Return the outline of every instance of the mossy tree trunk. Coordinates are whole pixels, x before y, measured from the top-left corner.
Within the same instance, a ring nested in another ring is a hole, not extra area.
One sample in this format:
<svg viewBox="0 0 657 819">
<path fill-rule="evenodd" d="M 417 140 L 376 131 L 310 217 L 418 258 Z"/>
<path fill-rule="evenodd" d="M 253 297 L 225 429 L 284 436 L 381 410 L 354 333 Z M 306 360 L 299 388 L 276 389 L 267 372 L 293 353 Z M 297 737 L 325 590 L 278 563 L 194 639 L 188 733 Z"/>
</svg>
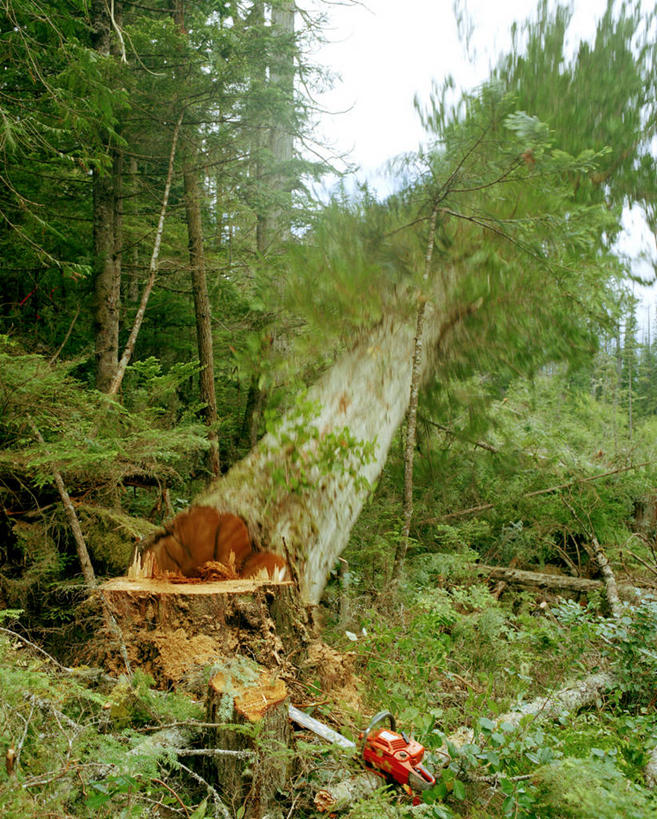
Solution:
<svg viewBox="0 0 657 819">
<path fill-rule="evenodd" d="M 300 420 L 294 412 L 282 419 L 280 434 L 266 434 L 251 453 L 211 486 L 197 501 L 244 517 L 255 544 L 286 556 L 297 574 L 301 599 L 308 604 L 317 604 L 331 572 L 347 541 L 370 490 L 383 468 L 393 436 L 404 417 L 409 401 L 415 335 L 412 321 L 384 321 L 378 329 L 345 355 L 308 392 L 308 401 L 319 409 L 315 417 Z M 352 464 L 353 469 L 327 468 L 320 455 L 321 442 L 332 436 L 339 447 L 345 427 L 353 438 L 373 445 L 373 456 L 370 462 Z M 441 326 L 428 306 L 424 349 L 432 349 L 441 334 Z M 303 488 L 296 487 L 301 462 L 311 479 Z M 311 434 L 310 427 L 315 427 L 317 435 Z M 421 368 L 426 368 L 427 355 Z"/>
</svg>

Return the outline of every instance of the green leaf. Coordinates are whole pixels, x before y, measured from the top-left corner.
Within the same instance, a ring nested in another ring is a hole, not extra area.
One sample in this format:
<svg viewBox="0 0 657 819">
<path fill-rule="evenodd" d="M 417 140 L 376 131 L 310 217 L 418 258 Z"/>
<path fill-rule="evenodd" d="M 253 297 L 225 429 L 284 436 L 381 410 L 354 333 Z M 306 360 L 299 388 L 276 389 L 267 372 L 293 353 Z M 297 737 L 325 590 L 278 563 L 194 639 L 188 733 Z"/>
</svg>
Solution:
<svg viewBox="0 0 657 819">
<path fill-rule="evenodd" d="M 464 783 L 460 780 L 456 779 L 453 784 L 453 797 L 460 801 L 464 801 L 466 797 L 466 792 Z"/>
</svg>

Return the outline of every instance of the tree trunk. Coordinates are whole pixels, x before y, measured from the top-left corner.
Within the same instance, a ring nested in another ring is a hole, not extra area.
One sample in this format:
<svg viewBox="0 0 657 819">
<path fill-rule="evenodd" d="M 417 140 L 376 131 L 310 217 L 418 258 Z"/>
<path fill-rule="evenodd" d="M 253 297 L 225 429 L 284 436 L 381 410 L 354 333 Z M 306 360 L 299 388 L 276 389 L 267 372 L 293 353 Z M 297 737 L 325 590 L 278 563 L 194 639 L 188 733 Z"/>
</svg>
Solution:
<svg viewBox="0 0 657 819">
<path fill-rule="evenodd" d="M 183 145 L 183 181 L 188 243 L 197 335 L 197 343 L 200 367 L 200 396 L 205 405 L 203 413 L 208 432 L 210 447 L 208 455 L 208 465 L 211 473 L 217 478 L 220 473 L 220 463 L 217 428 L 218 422 L 214 377 L 214 361 L 210 303 L 208 293 L 204 251 L 201 204 L 201 193 L 199 185 L 198 172 L 196 168 L 197 152 L 192 135 L 191 144 Z M 184 0 L 171 0 L 171 7 L 173 18 L 181 33 L 186 33 L 184 18 Z"/>
<path fill-rule="evenodd" d="M 234 753 L 217 755 L 213 761 L 215 776 L 225 801 L 232 806 L 234 815 L 244 804 L 246 819 L 261 819 L 273 803 L 277 790 L 285 788 L 287 777 L 290 731 L 288 712 L 288 693 L 284 682 L 270 672 L 243 657 L 238 657 L 225 664 L 209 683 L 206 714 L 208 723 L 225 723 L 222 727 L 212 730 L 211 745 Z"/>
<path fill-rule="evenodd" d="M 121 207 L 117 197 L 120 193 L 121 183 L 118 177 L 122 170 L 122 164 L 108 143 L 107 150 L 108 167 L 95 166 L 92 173 L 93 201 L 94 278 L 95 288 L 95 337 L 96 385 L 99 390 L 107 392 L 115 375 L 118 362 L 121 263 L 119 247 L 121 228 Z M 92 42 L 96 51 L 103 57 L 109 56 L 111 49 L 111 22 L 107 5 L 101 0 L 94 0 L 91 7 L 92 19 Z"/>
<path fill-rule="evenodd" d="M 544 697 L 538 698 L 525 704 L 515 711 L 505 713 L 495 719 L 496 725 L 507 724 L 517 728 L 530 717 L 532 721 L 544 722 L 556 719 L 594 703 L 608 691 L 615 689 L 618 684 L 613 674 L 601 671 L 582 680 L 578 680 Z M 445 767 L 452 760 L 447 742 L 459 748 L 472 743 L 475 738 L 474 730 L 467 726 L 462 726 L 448 736 L 442 750 L 438 751 L 434 758 L 443 760 Z"/>
<path fill-rule="evenodd" d="M 218 419 L 214 378 L 214 361 L 210 303 L 208 292 L 203 243 L 201 204 L 198 175 L 187 153 L 183 163 L 183 177 L 189 252 L 196 324 L 200 369 L 200 396 L 205 405 L 204 412 L 205 422 L 208 428 L 208 438 L 210 443 L 209 460 L 209 469 L 216 478 L 220 472 L 220 464 L 217 429 Z"/>
<path fill-rule="evenodd" d="M 293 411 L 282 421 L 280 434 L 266 434 L 252 452 L 205 492 L 198 502 L 240 515 L 247 523 L 252 538 L 257 545 L 288 557 L 298 570 L 302 600 L 312 604 L 318 603 L 330 572 L 345 546 L 372 485 L 382 470 L 393 435 L 404 417 L 409 401 L 414 340 L 413 326 L 400 321 L 384 321 L 375 333 L 359 344 L 327 372 L 309 391 L 307 397 L 318 409 L 315 418 L 301 418 Z M 373 444 L 373 459 L 366 463 L 344 463 L 332 470 L 318 452 L 318 442 L 334 440 L 336 449 L 340 447 L 345 426 L 355 439 Z M 435 321 L 428 320 L 428 346 L 434 345 L 444 329 Z M 296 487 L 301 462 L 310 480 L 304 487 Z M 428 319 L 434 318 L 432 311 L 427 307 Z"/>
<path fill-rule="evenodd" d="M 108 391 L 118 366 L 118 341 L 120 310 L 120 269 L 115 262 L 115 202 L 114 195 L 115 185 L 111 173 L 94 167 L 93 174 L 94 275 L 95 283 L 95 331 L 96 385 L 98 389 L 104 392 Z"/>
<path fill-rule="evenodd" d="M 414 454 L 416 442 L 417 412 L 422 367 L 424 326 L 426 307 L 426 298 L 420 293 L 417 313 L 412 365 L 412 369 L 404 459 L 404 493 L 402 534 L 396 549 L 393 570 L 393 578 L 396 582 L 401 575 L 405 558 L 408 548 L 413 509 L 413 486 Z M 426 281 L 429 277 L 432 263 L 438 207 L 436 204 L 431 214 L 430 229 L 425 256 L 424 275 Z"/>
<path fill-rule="evenodd" d="M 275 38 L 279 43 L 271 59 L 269 80 L 271 85 L 276 91 L 276 97 L 281 108 L 273 119 L 269 139 L 272 172 L 270 177 L 271 203 L 266 216 L 264 232 L 269 242 L 272 235 L 276 235 L 278 240 L 290 238 L 290 196 L 295 183 L 290 167 L 293 158 L 294 112 L 294 84 L 295 68 L 294 64 L 295 12 L 294 2 L 285 1 L 272 3 L 271 12 L 271 23 Z"/>
</svg>

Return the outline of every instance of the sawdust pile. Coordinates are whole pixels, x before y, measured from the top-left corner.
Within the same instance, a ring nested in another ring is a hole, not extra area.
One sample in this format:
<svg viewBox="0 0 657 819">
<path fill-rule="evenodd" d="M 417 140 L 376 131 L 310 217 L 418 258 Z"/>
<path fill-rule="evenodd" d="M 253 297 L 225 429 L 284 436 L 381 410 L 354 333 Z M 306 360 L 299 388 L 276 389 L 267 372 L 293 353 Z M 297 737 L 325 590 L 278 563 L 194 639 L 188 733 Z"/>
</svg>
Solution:
<svg viewBox="0 0 657 819">
<path fill-rule="evenodd" d="M 362 683 L 354 671 L 356 656 L 354 652 L 341 653 L 320 641 L 316 641 L 309 646 L 308 656 L 304 664 L 304 674 L 311 673 L 317 678 L 324 693 L 358 710 L 361 706 L 361 695 Z"/>
<path fill-rule="evenodd" d="M 151 638 L 158 648 L 159 654 L 159 665 L 166 678 L 174 682 L 182 680 L 186 673 L 195 667 L 209 664 L 217 660 L 220 656 L 220 649 L 216 642 L 208 635 L 200 634 L 191 637 L 182 627 L 172 632 L 154 632 Z"/>
</svg>

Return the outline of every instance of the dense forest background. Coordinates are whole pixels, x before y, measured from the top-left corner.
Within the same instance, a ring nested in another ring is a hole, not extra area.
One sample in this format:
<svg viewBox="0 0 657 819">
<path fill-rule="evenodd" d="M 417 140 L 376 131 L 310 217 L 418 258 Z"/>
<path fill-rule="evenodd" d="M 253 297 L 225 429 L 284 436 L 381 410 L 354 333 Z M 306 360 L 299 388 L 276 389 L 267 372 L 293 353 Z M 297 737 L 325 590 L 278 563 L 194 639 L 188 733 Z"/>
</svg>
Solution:
<svg viewBox="0 0 657 819">
<path fill-rule="evenodd" d="M 330 439 L 312 469 L 348 472 L 366 502 L 346 549 L 333 568 L 317 613 L 322 637 L 361 680 L 358 694 L 323 696 L 328 684 L 316 667 L 306 677 L 308 700 L 346 733 L 363 727 L 363 715 L 387 707 L 425 743 L 434 766 L 449 763 L 422 808 L 412 808 L 397 792 L 378 792 L 348 807 L 351 816 L 656 816 L 657 721 L 655 717 L 657 528 L 657 317 L 638 314 L 634 273 L 617 248 L 624 212 L 634 207 L 657 236 L 655 14 L 640 3 L 611 1 L 592 41 L 572 46 L 569 8 L 541 2 L 534 19 L 518 23 L 511 52 L 501 56 L 484 85 L 458 95 L 448 77 L 418 112 L 427 133 L 423 148 L 390 162 L 391 194 L 384 197 L 345 181 L 326 202 L 312 198 L 313 182 L 335 173 L 328 150 L 314 141 L 317 91 L 333 80 L 311 62 L 325 24 L 321 3 L 312 14 L 286 0 L 210 2 L 7 0 L 0 10 L 0 437 L 0 655 L 3 669 L 0 804 L 6 815 L 243 816 L 243 809 L 208 785 L 201 770 L 156 747 L 142 748 L 143 731 L 203 715 L 184 691 L 161 693 L 139 672 L 117 684 L 72 673 L 91 658 L 88 646 L 104 621 L 87 592 L 96 579 L 124 573 L 136 545 L 292 417 L 295 436 L 311 429 L 317 409 L 305 395 L 320 376 L 389 327 L 411 326 L 416 334 L 408 412 L 375 482 L 357 476 L 375 444 L 342 434 Z M 575 601 L 482 578 L 482 565 L 609 581 L 609 573 L 639 594 L 615 607 L 604 585 Z M 611 675 L 583 709 L 513 730 L 497 719 L 527 701 L 601 670 Z M 311 796 L 327 771 L 345 766 L 323 746 L 306 742 L 289 755 L 294 775 L 280 798 L 280 816 L 316 816 Z M 302 502 L 315 477 L 290 453 L 271 479 Z M 448 739 L 460 725 L 475 733 L 462 746 Z M 121 757 L 138 746 L 134 763 L 126 769 Z M 83 542 L 70 525 L 73 508 Z"/>
</svg>

